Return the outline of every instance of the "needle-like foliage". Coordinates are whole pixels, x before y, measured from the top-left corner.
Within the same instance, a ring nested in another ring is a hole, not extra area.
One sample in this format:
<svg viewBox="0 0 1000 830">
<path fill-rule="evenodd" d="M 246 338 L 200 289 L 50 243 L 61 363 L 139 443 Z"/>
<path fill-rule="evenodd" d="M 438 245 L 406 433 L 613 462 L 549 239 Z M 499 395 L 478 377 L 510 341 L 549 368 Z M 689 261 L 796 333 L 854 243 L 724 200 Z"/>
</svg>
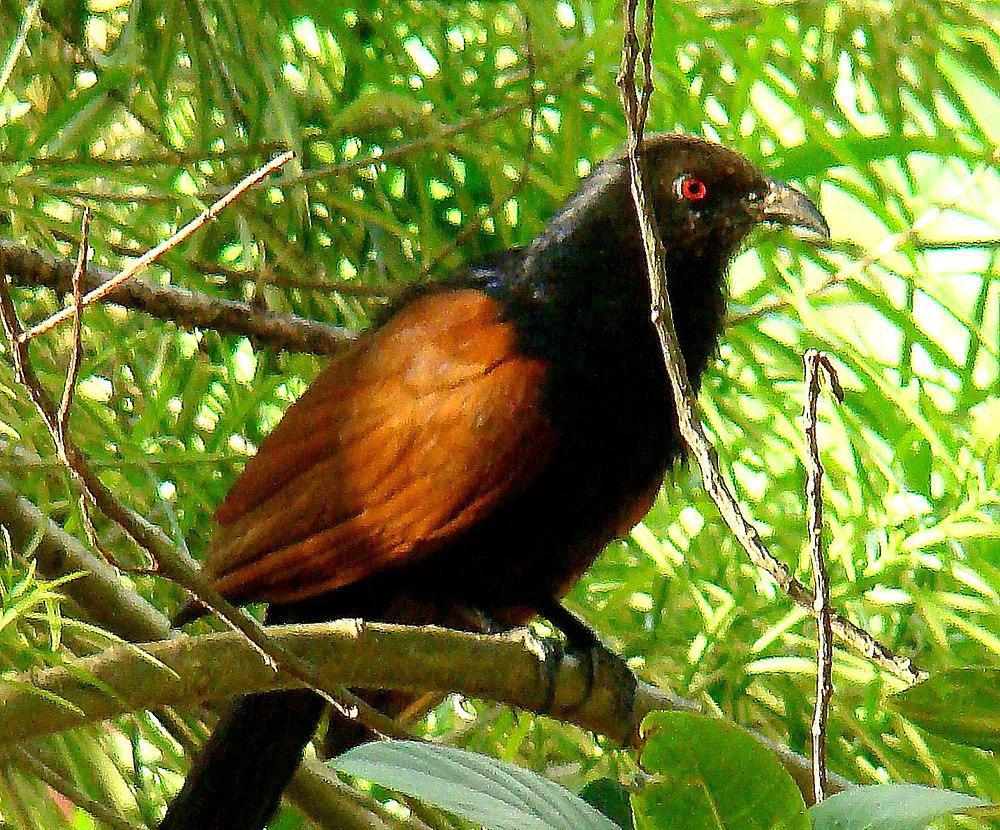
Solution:
<svg viewBox="0 0 1000 830">
<path fill-rule="evenodd" d="M 1000 407 L 998 403 L 1000 182 L 997 170 L 999 37 L 990 4 L 967 0 L 757 2 L 658 3 L 649 130 L 682 130 L 725 142 L 815 196 L 829 219 L 834 241 L 821 249 L 763 232 L 730 272 L 731 321 L 699 400 L 723 468 L 770 549 L 808 582 L 801 354 L 814 347 L 830 354 L 846 391 L 843 405 L 821 404 L 819 424 L 832 603 L 886 644 L 929 670 L 1000 665 Z M 405 285 L 531 238 L 583 176 L 624 142 L 626 133 L 615 81 L 621 50 L 619 3 L 609 1 L 332 3 L 321 0 L 189 0 L 44 3 L 28 21 L 22 0 L 0 0 L 0 52 L 12 65 L 0 98 L 0 238 L 73 258 L 83 205 L 90 206 L 92 262 L 116 269 L 175 231 L 250 170 L 288 147 L 298 158 L 153 268 L 153 280 L 358 329 Z M 808 753 L 816 625 L 748 563 L 689 467 L 680 467 L 632 538 L 611 546 L 568 600 L 647 679 Z M 192 331 L 111 305 L 84 311 L 82 371 L 68 429 L 115 493 L 198 557 L 210 536 L 210 515 L 248 456 L 321 363 L 212 330 Z M 902 685 L 838 647 L 827 754 L 831 771 L 865 783 L 904 781 L 956 789 L 1000 802 L 1000 772 L 989 753 L 931 736 L 885 706 L 884 696 Z M 33 745 L 34 758 L 131 822 L 154 821 L 187 767 L 183 752 L 152 715 L 139 715 Z M 448 699 L 417 726 L 429 735 L 532 767 L 575 789 L 594 778 L 632 776 L 636 758 L 573 728 L 476 701 Z M 128 563 L 144 561 L 117 528 L 96 515 L 92 530 L 37 413 L 19 389 L 6 354 L 0 365 L 0 475 L 61 526 Z M 32 548 L 0 548 L 0 670 L 24 671 L 104 646 L 110 639 L 32 566 Z M 0 766 L 0 814 L 7 827 L 85 827 L 82 810 L 12 757 Z M 35 367 L 50 390 L 62 388 L 73 328 L 65 325 L 32 344 Z M 13 282 L 24 322 L 37 322 L 63 305 L 61 296 Z M 129 585 L 161 609 L 174 611 L 183 596 L 156 576 L 130 576 Z M 273 826 L 304 826 L 291 808 Z"/>
</svg>

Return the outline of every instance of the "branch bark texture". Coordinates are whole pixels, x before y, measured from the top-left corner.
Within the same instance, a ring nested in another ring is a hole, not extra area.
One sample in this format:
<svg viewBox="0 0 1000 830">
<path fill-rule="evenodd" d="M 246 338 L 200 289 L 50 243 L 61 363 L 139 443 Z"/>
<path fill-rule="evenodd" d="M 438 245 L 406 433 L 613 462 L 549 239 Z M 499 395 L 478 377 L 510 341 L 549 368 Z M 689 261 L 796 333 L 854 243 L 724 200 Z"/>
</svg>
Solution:
<svg viewBox="0 0 1000 830">
<path fill-rule="evenodd" d="M 813 572 L 815 600 L 814 611 L 816 615 L 818 633 L 816 695 L 811 733 L 812 778 L 814 799 L 818 803 L 824 799 L 827 786 L 826 739 L 830 703 L 833 695 L 833 652 L 829 581 L 823 549 L 823 514 L 822 481 L 823 472 L 818 441 L 818 408 L 821 369 L 827 372 L 836 399 L 843 401 L 843 392 L 836 370 L 827 355 L 816 350 L 809 350 L 804 357 L 806 387 L 805 428 L 808 456 L 806 495 L 809 507 L 808 528 L 810 554 Z"/>
<path fill-rule="evenodd" d="M 7 529 L 15 550 L 31 550 L 39 572 L 50 578 L 78 574 L 78 578 L 63 584 L 61 589 L 79 609 L 84 619 L 130 642 L 164 640 L 173 635 L 167 618 L 130 587 L 108 562 L 88 550 L 78 539 L 59 528 L 32 503 L 19 494 L 9 482 L 0 477 L 0 523 Z M 365 804 L 359 804 L 360 795 L 332 778 L 328 770 L 313 759 L 306 759 L 297 771 L 288 793 L 304 813 L 322 826 L 338 827 L 344 830 L 389 830 L 389 826 Z"/>
<path fill-rule="evenodd" d="M 143 645 L 120 645 L 61 667 L 16 677 L 16 683 L 0 685 L 0 746 L 145 709 L 219 702 L 244 693 L 304 687 L 294 674 L 264 666 L 250 643 L 233 631 L 194 636 L 184 636 Z M 344 620 L 332 623 L 269 627 L 268 638 L 317 668 L 332 682 L 358 688 L 382 688 L 413 692 L 458 692 L 504 703 L 541 714 L 546 694 L 538 654 L 519 633 L 491 637 L 433 627 L 422 628 Z M 566 654 L 554 668 L 554 698 L 549 713 L 556 719 L 604 734 L 620 745 L 641 747 L 640 723 L 653 710 L 701 711 L 700 705 L 639 681 L 633 696 L 610 666 L 598 664 L 592 690 L 588 696 L 586 671 L 574 657 Z M 761 736 L 757 738 L 777 753 L 806 793 L 809 789 L 809 761 Z M 833 777 L 831 791 L 851 786 L 846 780 Z"/>
<path fill-rule="evenodd" d="M 103 297 L 104 301 L 142 312 L 159 319 L 170 321 L 183 328 L 203 328 L 245 336 L 276 349 L 321 355 L 332 354 L 357 336 L 353 330 L 295 316 L 266 311 L 246 303 L 216 297 L 175 287 L 157 285 L 141 278 L 133 277 Z M 6 240 L 0 240 L 0 274 L 6 273 L 14 285 L 25 287 L 45 287 L 62 292 L 72 292 L 73 261 Z M 82 287 L 91 292 L 114 277 L 116 272 L 94 265 L 88 265 Z"/>
</svg>

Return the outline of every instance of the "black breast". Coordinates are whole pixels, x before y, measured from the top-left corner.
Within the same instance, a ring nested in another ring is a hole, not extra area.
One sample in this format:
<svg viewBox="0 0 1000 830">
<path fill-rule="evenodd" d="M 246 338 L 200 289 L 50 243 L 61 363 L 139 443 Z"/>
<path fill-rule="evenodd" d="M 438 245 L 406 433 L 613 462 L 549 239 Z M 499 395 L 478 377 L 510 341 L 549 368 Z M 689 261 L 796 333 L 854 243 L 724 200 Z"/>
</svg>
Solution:
<svg viewBox="0 0 1000 830">
<path fill-rule="evenodd" d="M 517 329 L 522 350 L 549 365 L 544 402 L 546 414 L 559 434 L 554 456 L 539 477 L 524 491 L 474 527 L 466 537 L 412 571 L 407 584 L 417 591 L 422 584 L 437 597 L 448 594 L 501 616 L 506 608 L 537 607 L 538 601 L 566 591 L 621 528 L 623 518 L 640 514 L 681 448 L 675 412 L 658 338 L 651 322 L 645 262 L 627 190 L 614 182 L 597 197 L 585 191 L 574 198 L 531 247 L 502 253 L 471 269 L 459 284 L 472 285 L 500 300 Z M 724 263 L 690 260 L 673 262 L 669 279 L 676 324 L 689 375 L 696 388 L 717 342 L 724 306 L 721 291 Z"/>
</svg>

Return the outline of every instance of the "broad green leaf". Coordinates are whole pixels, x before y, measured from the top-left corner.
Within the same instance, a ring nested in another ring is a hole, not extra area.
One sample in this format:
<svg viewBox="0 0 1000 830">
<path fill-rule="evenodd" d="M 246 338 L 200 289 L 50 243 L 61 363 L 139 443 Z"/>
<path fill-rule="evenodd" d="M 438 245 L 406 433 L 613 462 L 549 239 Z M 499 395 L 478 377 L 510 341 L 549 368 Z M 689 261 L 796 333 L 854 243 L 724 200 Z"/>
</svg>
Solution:
<svg viewBox="0 0 1000 830">
<path fill-rule="evenodd" d="M 957 742 L 1000 752 L 1000 668 L 963 668 L 943 672 L 890 697 L 889 704 L 914 723 L 935 735 Z"/>
<path fill-rule="evenodd" d="M 454 747 L 408 741 L 385 741 L 366 744 L 351 750 L 330 762 L 336 769 L 413 797 L 493 830 L 614 830 L 615 824 L 576 795 L 536 773 L 496 759 Z"/>
<path fill-rule="evenodd" d="M 700 714 L 681 712 L 655 712 L 644 719 L 643 730 L 648 737 L 641 759 L 642 767 L 655 778 L 632 797 L 636 830 L 657 830 L 668 827 L 681 827 L 692 830 L 768 830 L 775 828 L 802 830 L 809 827 L 805 804 L 798 788 L 776 756 L 746 731 L 725 721 Z"/>
<path fill-rule="evenodd" d="M 983 800 L 961 793 L 909 784 L 891 784 L 860 787 L 836 794 L 809 810 L 814 830 L 924 830 L 931 821 L 949 814 L 985 804 Z"/>
</svg>

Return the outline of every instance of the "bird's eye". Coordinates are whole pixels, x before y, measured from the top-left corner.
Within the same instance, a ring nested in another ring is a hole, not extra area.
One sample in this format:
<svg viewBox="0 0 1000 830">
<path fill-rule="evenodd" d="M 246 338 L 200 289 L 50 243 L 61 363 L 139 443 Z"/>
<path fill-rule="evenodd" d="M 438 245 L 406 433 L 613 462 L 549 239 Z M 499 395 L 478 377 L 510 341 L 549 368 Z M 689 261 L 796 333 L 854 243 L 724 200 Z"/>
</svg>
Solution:
<svg viewBox="0 0 1000 830">
<path fill-rule="evenodd" d="M 681 179 L 679 186 L 680 195 L 685 199 L 692 202 L 696 202 L 705 198 L 708 194 L 708 188 L 704 181 L 692 176 L 686 176 Z"/>
</svg>

